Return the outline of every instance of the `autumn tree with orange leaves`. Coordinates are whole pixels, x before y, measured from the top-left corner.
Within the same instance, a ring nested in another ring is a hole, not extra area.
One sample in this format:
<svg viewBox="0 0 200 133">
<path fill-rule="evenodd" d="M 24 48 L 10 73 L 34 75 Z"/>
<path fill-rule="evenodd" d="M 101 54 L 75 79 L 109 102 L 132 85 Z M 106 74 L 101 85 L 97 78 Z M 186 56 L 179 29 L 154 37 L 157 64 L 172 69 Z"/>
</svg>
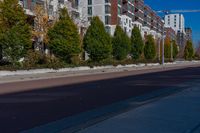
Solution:
<svg viewBox="0 0 200 133">
<path fill-rule="evenodd" d="M 35 18 L 34 19 L 34 25 L 32 33 L 33 37 L 35 41 L 34 48 L 37 49 L 43 53 L 45 52 L 48 42 L 49 38 L 48 40 L 48 35 L 47 35 L 49 28 L 53 25 L 53 21 L 50 22 L 48 13 L 47 13 L 46 9 L 43 8 L 45 7 L 38 5 L 36 5 L 34 11 Z"/>
</svg>

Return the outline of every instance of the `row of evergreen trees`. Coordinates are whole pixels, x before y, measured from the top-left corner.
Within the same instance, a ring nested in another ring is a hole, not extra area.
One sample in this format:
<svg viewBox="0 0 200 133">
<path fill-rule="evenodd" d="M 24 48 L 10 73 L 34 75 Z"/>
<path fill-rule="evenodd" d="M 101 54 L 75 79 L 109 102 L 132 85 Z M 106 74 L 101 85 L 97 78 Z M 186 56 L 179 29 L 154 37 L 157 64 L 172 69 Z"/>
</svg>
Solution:
<svg viewBox="0 0 200 133">
<path fill-rule="evenodd" d="M 130 39 L 120 26 L 116 26 L 116 28 L 113 38 L 106 32 L 103 22 L 97 17 L 93 17 L 90 25 L 84 37 L 83 42 L 83 50 L 87 52 L 90 58 L 94 62 L 99 62 L 109 58 L 113 58 L 117 60 L 122 60 L 126 59 L 129 55 L 135 60 L 140 59 L 144 53 L 145 59 L 152 60 L 156 57 L 156 52 L 155 41 L 151 35 L 147 36 L 146 44 L 145 46 L 140 33 L 139 27 L 135 27 L 132 31 L 132 35 Z M 50 29 L 48 33 L 49 37 L 49 44 L 50 48 L 56 56 L 69 61 L 73 56 L 77 56 L 81 52 L 80 41 L 78 36 L 76 27 L 75 26 L 67 13 L 67 10 L 62 10 L 60 20 Z"/>
<path fill-rule="evenodd" d="M 93 17 L 90 25 L 82 41 L 78 32 L 78 29 L 69 15 L 67 9 L 61 9 L 59 20 L 54 23 L 48 30 L 46 34 L 47 38 L 46 44 L 49 48 L 52 54 L 51 58 L 58 58 L 63 61 L 67 63 L 72 63 L 74 59 L 78 59 L 85 50 L 89 55 L 90 59 L 94 62 L 99 62 L 109 58 L 113 58 L 117 60 L 124 60 L 129 56 L 136 60 L 143 58 L 148 60 L 152 60 L 156 58 L 156 53 L 155 41 L 151 35 L 148 35 L 144 43 L 141 36 L 139 28 L 135 27 L 132 31 L 131 39 L 130 39 L 120 26 L 117 26 L 113 38 L 106 32 L 104 25 L 98 17 Z M 5 0 L 0 2 L 0 12 L 1 10 L 0 19 L 0 50 L 5 59 L 6 59 L 14 65 L 18 63 L 19 60 L 25 57 L 25 61 L 26 57 L 30 54 L 30 50 L 32 47 L 32 41 L 31 41 L 33 34 L 31 27 L 27 22 L 27 17 L 24 12 L 23 8 L 18 4 L 18 0 Z M 187 50 L 189 51 L 184 53 L 186 53 L 188 59 L 191 54 L 189 54 L 191 50 Z"/>
<path fill-rule="evenodd" d="M 132 31 L 132 33 L 131 40 L 120 26 L 116 26 L 115 33 L 114 31 L 114 35 L 112 38 L 105 30 L 104 25 L 98 17 L 94 17 L 91 21 L 91 24 L 88 29 L 84 38 L 83 42 L 84 50 L 88 53 L 91 60 L 95 61 L 99 61 L 112 57 L 117 60 L 122 60 L 126 59 L 129 54 L 133 59 L 137 60 L 138 59 L 142 56 L 144 45 L 142 38 L 140 34 L 139 28 L 135 27 Z M 148 49 L 145 54 L 147 58 L 148 59 L 153 59 L 155 56 L 155 50 L 156 52 L 154 42 L 153 40 L 150 45 L 152 44 L 152 47 L 146 49 Z M 149 58 L 147 54 L 153 54 L 153 56 Z M 153 36 L 149 36 L 150 40 Z"/>
</svg>

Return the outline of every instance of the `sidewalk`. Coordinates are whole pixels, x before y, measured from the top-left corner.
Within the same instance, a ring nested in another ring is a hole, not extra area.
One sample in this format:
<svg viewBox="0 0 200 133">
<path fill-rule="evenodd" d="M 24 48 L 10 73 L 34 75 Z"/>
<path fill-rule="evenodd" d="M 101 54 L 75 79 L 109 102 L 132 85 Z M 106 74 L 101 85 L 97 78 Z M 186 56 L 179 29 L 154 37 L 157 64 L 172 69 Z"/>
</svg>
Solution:
<svg viewBox="0 0 200 133">
<path fill-rule="evenodd" d="M 194 61 L 188 62 L 184 61 L 178 61 L 180 62 L 168 63 L 164 64 L 166 65 L 161 65 L 157 63 L 147 64 L 148 65 L 142 64 L 137 64 L 139 65 L 134 64 L 122 66 L 122 65 L 115 66 L 93 67 L 95 68 L 85 67 L 69 68 L 65 68 L 57 70 L 49 69 L 41 69 L 29 70 L 9 71 L 0 71 L 0 84 L 5 83 L 34 80 L 47 79 L 59 78 L 64 77 L 81 76 L 110 73 L 122 72 L 129 71 L 137 71 L 136 75 L 137 74 L 140 74 L 152 72 L 157 72 L 171 70 L 179 69 L 189 67 L 196 66 L 200 66 L 200 61 Z"/>
</svg>

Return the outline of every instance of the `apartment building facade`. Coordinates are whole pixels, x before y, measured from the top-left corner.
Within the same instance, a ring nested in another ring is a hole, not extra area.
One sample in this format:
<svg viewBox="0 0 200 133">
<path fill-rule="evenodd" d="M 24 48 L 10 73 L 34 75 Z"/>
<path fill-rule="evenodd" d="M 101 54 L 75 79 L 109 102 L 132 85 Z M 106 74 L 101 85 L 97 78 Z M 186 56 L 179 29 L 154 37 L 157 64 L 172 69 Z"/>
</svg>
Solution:
<svg viewBox="0 0 200 133">
<path fill-rule="evenodd" d="M 122 15 L 122 27 L 124 27 L 127 31 L 129 35 L 130 33 L 130 29 L 131 29 L 135 26 L 139 27 L 142 37 L 145 39 L 146 36 L 150 34 L 156 39 L 160 39 L 164 31 L 164 23 L 161 18 L 157 15 L 155 11 L 153 11 L 147 4 L 146 6 L 143 0 L 123 0 L 122 3 L 123 6 L 122 7 L 123 10 Z M 129 21 L 132 20 L 132 22 Z"/>
<path fill-rule="evenodd" d="M 121 17 L 121 21 L 120 24 L 124 30 L 128 35 L 129 36 L 131 36 L 132 28 L 133 30 L 134 13 L 135 7 L 133 1 L 134 0 L 122 0 L 121 3 L 121 10 L 122 8 L 121 15 L 122 13 Z"/>
<path fill-rule="evenodd" d="M 99 17 L 104 24 L 107 32 L 113 35 L 115 30 L 116 25 L 118 25 L 121 21 L 122 4 L 122 0 L 86 0 L 88 1 L 83 0 L 79 0 L 81 11 L 81 18 L 85 20 L 83 21 L 90 21 L 92 17 L 97 16 Z"/>
<path fill-rule="evenodd" d="M 131 36 L 131 33 L 134 26 L 139 27 L 142 37 L 145 38 L 145 36 L 151 34 L 156 39 L 161 38 L 164 28 L 163 29 L 164 24 L 160 17 L 152 10 L 149 6 L 145 5 L 144 0 L 20 0 L 20 3 L 24 8 L 27 14 L 31 16 L 36 5 L 42 5 L 46 9 L 48 9 L 48 14 L 50 18 L 54 19 L 58 17 L 59 9 L 62 8 L 67 7 L 74 21 L 79 28 L 80 32 L 82 31 L 82 28 L 87 28 L 92 17 L 97 16 L 101 19 L 105 26 L 105 28 L 112 36 L 114 33 L 116 25 L 120 25 L 129 36 Z"/>
<path fill-rule="evenodd" d="M 62 8 L 67 8 L 72 18 L 75 22 L 75 23 L 79 23 L 75 21 L 77 21 L 78 20 L 80 13 L 78 9 L 79 5 L 79 0 L 19 0 L 19 4 L 25 9 L 25 13 L 30 16 L 34 16 L 34 12 L 35 8 L 37 5 L 42 6 L 45 10 L 49 17 L 49 19 L 58 19 L 59 14 L 59 10 Z"/>
<path fill-rule="evenodd" d="M 141 29 L 143 25 L 144 19 L 144 0 L 132 0 L 133 3 L 134 1 L 134 8 L 135 6 L 134 15 L 133 24 Z"/>
<path fill-rule="evenodd" d="M 150 7 L 145 5 L 143 0 L 86 0 L 88 1 L 83 0 L 79 0 L 80 5 L 79 3 L 81 9 L 82 9 L 80 17 L 81 15 L 85 20 L 86 21 L 90 21 L 93 16 L 99 16 L 99 17 L 105 25 L 106 30 L 112 35 L 114 34 L 115 29 L 116 25 L 120 25 L 129 36 L 130 36 L 133 28 L 135 26 L 139 27 L 140 30 L 143 38 L 148 34 L 152 34 L 155 39 L 157 38 L 161 38 L 164 28 L 163 29 L 164 23 L 161 19 Z"/>
<path fill-rule="evenodd" d="M 177 40 L 176 40 L 179 47 L 182 52 L 184 48 L 187 40 L 187 38 L 185 30 L 185 20 L 183 15 L 181 14 L 167 14 L 169 15 L 165 15 L 165 27 L 170 27 L 175 31 L 177 38 Z"/>
<path fill-rule="evenodd" d="M 177 35 L 178 32 L 186 34 L 185 33 L 185 20 L 183 15 L 181 14 L 167 14 L 169 15 L 165 15 L 165 27 L 170 27 L 174 29 Z"/>
</svg>

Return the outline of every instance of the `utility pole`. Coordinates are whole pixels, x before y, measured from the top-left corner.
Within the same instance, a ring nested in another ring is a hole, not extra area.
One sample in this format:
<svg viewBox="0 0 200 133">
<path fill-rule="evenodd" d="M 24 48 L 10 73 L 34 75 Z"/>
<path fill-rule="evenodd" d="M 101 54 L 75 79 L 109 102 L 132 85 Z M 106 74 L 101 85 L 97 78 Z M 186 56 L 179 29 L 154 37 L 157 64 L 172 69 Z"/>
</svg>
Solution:
<svg viewBox="0 0 200 133">
<path fill-rule="evenodd" d="M 158 59 L 160 62 L 160 49 L 161 39 L 159 37 L 158 44 Z"/>
<path fill-rule="evenodd" d="M 164 65 L 165 61 L 164 52 L 165 48 L 164 50 L 164 44 L 165 36 L 163 34 L 162 39 L 162 65 Z"/>
</svg>

